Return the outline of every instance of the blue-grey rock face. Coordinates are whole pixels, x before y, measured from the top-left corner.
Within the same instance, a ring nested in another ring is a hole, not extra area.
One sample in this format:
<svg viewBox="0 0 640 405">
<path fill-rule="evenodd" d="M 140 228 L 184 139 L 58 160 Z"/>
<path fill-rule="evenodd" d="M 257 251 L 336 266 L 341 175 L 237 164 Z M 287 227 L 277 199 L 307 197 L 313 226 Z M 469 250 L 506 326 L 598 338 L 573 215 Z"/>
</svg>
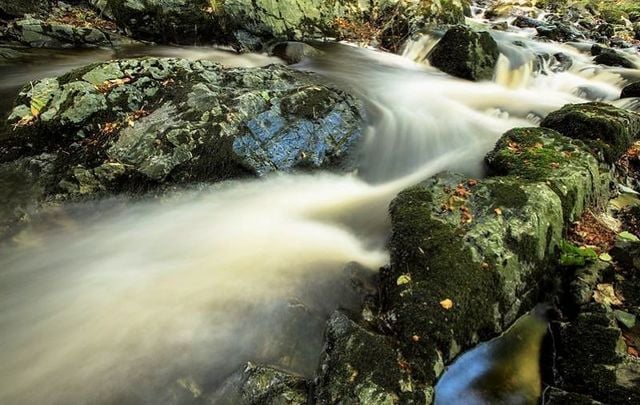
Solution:
<svg viewBox="0 0 640 405">
<path fill-rule="evenodd" d="M 48 152 L 51 171 L 37 181 L 41 196 L 67 196 L 153 189 L 165 185 L 215 181 L 246 176 L 262 176 L 271 172 L 315 169 L 352 170 L 354 162 L 352 152 L 363 132 L 360 102 L 344 92 L 321 84 L 315 76 L 280 66 L 245 69 L 227 69 L 211 62 L 148 58 L 116 61 L 92 65 L 58 78 L 45 79 L 26 86 L 20 94 L 0 141 L 0 172 L 20 158 L 26 168 L 29 160 Z"/>
</svg>

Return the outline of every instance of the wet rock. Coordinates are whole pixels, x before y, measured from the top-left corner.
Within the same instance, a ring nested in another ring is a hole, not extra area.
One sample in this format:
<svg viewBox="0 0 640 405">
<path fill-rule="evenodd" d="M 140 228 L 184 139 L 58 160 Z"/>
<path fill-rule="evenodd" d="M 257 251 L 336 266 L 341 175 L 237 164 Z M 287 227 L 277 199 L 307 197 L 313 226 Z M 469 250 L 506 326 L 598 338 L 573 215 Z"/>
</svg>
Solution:
<svg viewBox="0 0 640 405">
<path fill-rule="evenodd" d="M 613 49 L 607 48 L 603 48 L 595 58 L 594 61 L 599 64 L 610 66 L 618 66 L 631 69 L 635 69 L 637 68 L 635 64 L 621 53 Z"/>
<path fill-rule="evenodd" d="M 620 98 L 640 97 L 640 80 L 639 82 L 635 82 L 628 85 L 623 88 Z"/>
<path fill-rule="evenodd" d="M 321 55 L 322 51 L 308 44 L 301 42 L 282 42 L 275 45 L 271 50 L 271 54 L 280 58 L 291 64 L 299 63 L 307 57 L 313 57 Z"/>
<path fill-rule="evenodd" d="M 577 220 L 585 208 L 594 205 L 602 205 L 609 197 L 609 187 L 612 177 L 608 170 L 601 170 L 598 160 L 589 153 L 587 148 L 581 141 L 562 136 L 556 131 L 544 128 L 517 128 L 509 131 L 501 137 L 493 151 L 488 154 L 486 160 L 491 172 L 498 175 L 513 175 L 525 181 L 544 182 L 559 196 L 562 202 L 565 222 L 569 223 Z"/>
<path fill-rule="evenodd" d="M 557 353 L 558 387 L 571 392 L 578 392 L 605 403 L 618 404 L 631 404 L 640 402 L 640 391 L 637 386 L 640 381 L 640 361 L 626 354 L 626 347 L 612 311 L 601 305 L 596 303 L 588 305 L 573 321 L 555 325 L 555 341 Z"/>
<path fill-rule="evenodd" d="M 545 183 L 524 183 L 512 177 L 487 179 L 481 182 L 450 174 L 437 176 L 422 184 L 400 193 L 392 203 L 390 209 L 393 231 L 390 243 L 391 267 L 383 276 L 382 283 L 387 311 L 385 318 L 400 338 L 408 357 L 420 357 L 421 349 L 428 353 L 434 343 L 446 362 L 482 339 L 494 336 L 514 321 L 520 312 L 531 307 L 541 285 L 548 276 L 550 257 L 559 241 L 563 225 L 562 205 L 558 197 Z"/>
<path fill-rule="evenodd" d="M 315 398 L 318 403 L 325 404 L 351 403 L 356 404 L 392 404 L 407 403 L 401 401 L 418 400 L 422 403 L 431 402 L 432 387 L 420 387 L 413 384 L 408 369 L 402 369 L 404 363 L 401 356 L 397 353 L 396 345 L 391 338 L 373 333 L 364 329 L 341 312 L 335 312 L 329 320 L 326 335 L 325 349 L 322 354 L 316 380 Z"/>
<path fill-rule="evenodd" d="M 612 267 L 610 263 L 599 261 L 597 262 L 577 269 L 572 281 L 570 283 L 568 292 L 571 303 L 574 307 L 579 307 L 590 302 L 597 284 L 602 282 L 606 274 L 612 274 Z"/>
<path fill-rule="evenodd" d="M 544 25 L 544 22 L 535 19 L 530 17 L 522 16 L 518 16 L 512 23 L 512 25 L 521 28 L 536 28 L 536 27 Z"/>
<path fill-rule="evenodd" d="M 551 67 L 552 71 L 556 73 L 564 72 L 570 69 L 573 65 L 573 61 L 570 56 L 563 53 L 557 53 L 553 55 L 555 63 Z"/>
<path fill-rule="evenodd" d="M 240 1 L 134 0 L 124 2 L 119 0 L 93 0 L 94 4 L 115 20 L 122 27 L 138 38 L 165 42 L 188 43 L 192 45 L 194 41 L 231 43 L 237 45 L 247 45 L 246 38 L 252 38 L 253 47 L 261 47 L 269 40 L 296 40 L 323 39 L 327 37 L 341 37 L 341 26 L 363 27 L 367 24 L 378 24 L 382 30 L 388 25 L 395 25 L 395 16 L 402 16 L 402 27 L 408 34 L 421 28 L 429 22 L 460 23 L 464 21 L 463 10 L 468 4 L 467 0 L 425 1 L 418 4 L 395 1 L 354 2 L 350 0 L 340 0 L 329 2 L 318 0 L 258 0 L 251 2 Z"/>
<path fill-rule="evenodd" d="M 552 24 L 546 24 L 537 26 L 536 29 L 538 36 L 544 38 L 560 42 L 577 41 L 575 40 L 584 39 L 584 35 L 570 24 L 560 22 L 556 22 Z"/>
<path fill-rule="evenodd" d="M 206 402 L 227 405 L 261 405 L 265 404 L 282 405 L 306 405 L 308 401 L 309 386 L 307 381 L 301 377 L 276 368 L 248 363 L 244 368 L 231 376 L 216 394 L 211 395 L 211 401 Z"/>
<path fill-rule="evenodd" d="M 220 180 L 242 176 L 260 176 L 275 171 L 309 170 L 314 168 L 351 169 L 353 161 L 350 153 L 362 134 L 361 106 L 355 99 L 339 90 L 321 85 L 315 76 L 279 66 L 250 69 L 226 69 L 211 62 L 191 62 L 179 59 L 125 60 L 92 65 L 55 79 L 46 79 L 28 86 L 20 94 L 5 129 L 7 138 L 0 143 L 0 163 L 47 152 L 56 155 L 56 181 L 47 187 L 46 193 L 65 196 L 148 190 L 166 185 Z"/>
<path fill-rule="evenodd" d="M 51 23 L 36 19 L 29 18 L 12 22 L 5 35 L 12 40 L 26 46 L 36 48 L 67 48 L 90 47 L 110 47 L 112 44 L 109 34 L 98 29 L 89 27 L 75 27 L 70 25 L 55 23 Z"/>
<path fill-rule="evenodd" d="M 30 208 L 34 202 L 43 198 L 50 183 L 55 178 L 54 173 L 56 156 L 47 153 L 37 156 L 21 158 L 11 162 L 0 164 L 0 237 L 8 232 L 10 224 L 28 219 L 30 215 Z"/>
<path fill-rule="evenodd" d="M 449 30 L 428 55 L 427 58 L 432 65 L 451 75 L 472 81 L 489 80 L 493 77 L 495 67 L 499 54 L 497 44 L 488 32 L 476 32 L 465 26 L 455 26 Z"/>
<path fill-rule="evenodd" d="M 3 13 L 8 16 L 19 17 L 28 14 L 32 14 L 42 12 L 48 10 L 50 7 L 50 2 L 47 0 L 0 0 L 0 17 Z"/>
<path fill-rule="evenodd" d="M 602 103 L 569 104 L 557 111 L 550 114 L 542 121 L 541 126 L 555 130 L 568 137 L 581 140 L 587 144 L 592 152 L 607 163 L 612 163 L 618 160 L 640 135 L 640 115 Z"/>
<path fill-rule="evenodd" d="M 640 270 L 640 239 L 634 235 L 628 232 L 621 232 L 616 238 L 615 245 L 611 252 L 612 255 L 616 261 L 625 268 L 630 269 Z"/>
<path fill-rule="evenodd" d="M 587 396 L 576 393 L 569 392 L 565 391 L 555 388 L 551 388 L 546 391 L 545 396 L 543 403 L 545 405 L 602 405 L 602 403 L 594 400 Z"/>
</svg>

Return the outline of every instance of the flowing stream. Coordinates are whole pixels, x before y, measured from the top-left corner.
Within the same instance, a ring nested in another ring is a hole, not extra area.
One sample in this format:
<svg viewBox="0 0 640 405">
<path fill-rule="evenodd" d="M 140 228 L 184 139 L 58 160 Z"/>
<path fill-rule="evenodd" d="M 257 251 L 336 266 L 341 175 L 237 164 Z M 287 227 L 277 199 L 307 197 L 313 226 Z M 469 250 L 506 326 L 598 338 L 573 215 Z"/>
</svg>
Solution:
<svg viewBox="0 0 640 405">
<path fill-rule="evenodd" d="M 348 88 L 366 102 L 368 130 L 359 151 L 360 164 L 357 173 L 342 176 L 328 173 L 274 175 L 264 179 L 201 186 L 161 198 L 128 201 L 121 199 L 63 206 L 34 220 L 34 226 L 0 248 L 0 403 L 170 403 L 172 385 L 187 378 L 209 392 L 247 361 L 270 363 L 311 377 L 317 365 L 326 318 L 338 307 L 359 309 L 359 295 L 351 286 L 353 277 L 368 278 L 389 261 L 384 245 L 389 231 L 387 205 L 399 191 L 442 170 L 458 170 L 477 177 L 483 174 L 482 159 L 502 133 L 512 127 L 536 125 L 543 116 L 567 103 L 600 100 L 635 109 L 637 99 L 615 101 L 625 83 L 640 78 L 640 71 L 592 65 L 588 44 L 540 43 L 532 39 L 532 31 L 492 32 L 503 53 L 493 82 L 476 83 L 455 79 L 428 65 L 423 58 L 438 38 L 426 36 L 409 41 L 401 57 L 346 45 L 317 45 L 323 53 L 294 67 L 316 72 L 342 87 Z M 21 84 L 96 61 L 127 56 L 152 55 L 213 59 L 232 66 L 258 66 L 278 61 L 262 55 L 237 55 L 217 49 L 156 47 L 138 50 L 70 52 L 38 51 L 26 62 L 0 66 L 0 110 L 4 110 Z M 573 62 L 569 68 L 559 67 L 549 55 L 566 54 Z"/>
</svg>

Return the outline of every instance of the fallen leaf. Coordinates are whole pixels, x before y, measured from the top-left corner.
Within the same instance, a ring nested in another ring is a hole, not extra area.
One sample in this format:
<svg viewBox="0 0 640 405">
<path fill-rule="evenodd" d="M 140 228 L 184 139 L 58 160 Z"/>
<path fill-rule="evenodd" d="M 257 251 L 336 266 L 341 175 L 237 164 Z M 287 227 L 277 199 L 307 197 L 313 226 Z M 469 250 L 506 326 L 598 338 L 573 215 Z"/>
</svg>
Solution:
<svg viewBox="0 0 640 405">
<path fill-rule="evenodd" d="M 417 335 L 413 335 L 412 338 L 413 341 L 415 342 L 419 342 L 421 338 L 419 338 L 421 337 Z"/>
<path fill-rule="evenodd" d="M 407 284 L 411 282 L 411 276 L 408 274 L 403 274 L 397 278 L 397 284 L 398 286 Z"/>
<path fill-rule="evenodd" d="M 454 307 L 453 306 L 454 304 L 452 300 L 447 298 L 439 302 L 440 306 L 446 310 L 449 310 Z"/>
<path fill-rule="evenodd" d="M 596 286 L 596 290 L 593 295 L 594 300 L 598 303 L 609 306 L 622 306 L 623 304 L 622 300 L 616 295 L 614 288 L 612 284 L 607 284 L 603 283 Z"/>
<path fill-rule="evenodd" d="M 606 252 L 601 254 L 600 253 L 599 258 L 600 260 L 606 262 L 610 262 L 612 261 L 612 257 L 607 253 Z"/>
<path fill-rule="evenodd" d="M 501 216 L 503 214 L 503 210 L 502 212 L 501 208 L 497 208 L 493 211 L 497 214 L 495 215 Z"/>
</svg>

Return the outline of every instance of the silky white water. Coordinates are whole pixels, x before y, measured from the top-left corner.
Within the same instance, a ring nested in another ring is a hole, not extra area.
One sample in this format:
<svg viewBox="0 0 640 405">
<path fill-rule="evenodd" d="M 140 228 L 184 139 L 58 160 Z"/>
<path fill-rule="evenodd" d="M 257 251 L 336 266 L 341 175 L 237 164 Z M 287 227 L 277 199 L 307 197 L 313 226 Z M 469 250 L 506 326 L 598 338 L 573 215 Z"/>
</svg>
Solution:
<svg viewBox="0 0 640 405">
<path fill-rule="evenodd" d="M 153 403 L 180 402 L 175 391 L 185 379 L 196 383 L 203 397 L 247 361 L 271 363 L 310 376 L 317 365 L 325 319 L 338 307 L 358 308 L 360 298 L 350 286 L 347 265 L 354 261 L 372 274 L 389 260 L 384 245 L 389 229 L 386 208 L 397 192 L 442 170 L 451 169 L 482 176 L 482 159 L 502 133 L 515 126 L 535 125 L 541 117 L 567 103 L 594 99 L 611 101 L 637 72 L 591 65 L 585 50 L 570 45 L 538 44 L 524 31 L 510 34 L 494 33 L 504 53 L 494 82 L 474 83 L 449 77 L 416 57 L 436 40 L 428 38 L 409 43 L 403 57 L 340 45 L 320 46 L 323 55 L 296 66 L 300 69 L 314 71 L 359 96 L 365 103 L 368 128 L 359 150 L 359 172 L 347 176 L 327 173 L 279 175 L 255 181 L 232 181 L 212 186 L 203 186 L 165 197 L 130 201 L 118 199 L 64 207 L 34 219 L 34 226 L 0 248 L 0 403 Z M 532 64 L 537 54 L 563 51 L 575 61 L 570 70 L 554 72 L 549 65 L 536 71 Z M 202 58 L 201 50 L 166 49 L 159 52 L 166 55 Z M 509 48 L 514 35 L 527 45 L 522 52 Z M 273 61 L 253 55 L 242 63 L 261 65 Z"/>
</svg>

